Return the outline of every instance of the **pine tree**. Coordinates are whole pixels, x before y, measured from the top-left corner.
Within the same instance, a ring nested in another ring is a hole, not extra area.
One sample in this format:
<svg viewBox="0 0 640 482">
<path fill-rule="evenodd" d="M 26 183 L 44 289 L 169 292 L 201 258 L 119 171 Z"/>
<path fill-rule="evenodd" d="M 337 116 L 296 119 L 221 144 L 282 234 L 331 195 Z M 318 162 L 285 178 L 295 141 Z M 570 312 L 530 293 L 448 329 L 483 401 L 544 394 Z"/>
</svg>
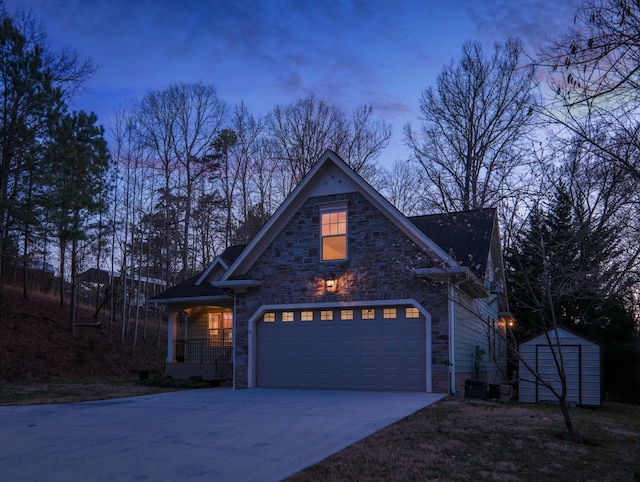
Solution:
<svg viewBox="0 0 640 482">
<path fill-rule="evenodd" d="M 89 239 L 90 223 L 92 217 L 103 209 L 104 190 L 109 157 L 103 127 L 96 125 L 97 117 L 92 113 L 81 112 L 63 116 L 53 132 L 54 141 L 47 152 L 48 170 L 48 200 L 45 209 L 59 243 L 61 283 L 60 304 L 64 306 L 64 277 L 67 251 L 70 247 L 71 261 L 71 304 L 70 331 L 75 332 L 76 293 L 78 242 Z"/>
</svg>

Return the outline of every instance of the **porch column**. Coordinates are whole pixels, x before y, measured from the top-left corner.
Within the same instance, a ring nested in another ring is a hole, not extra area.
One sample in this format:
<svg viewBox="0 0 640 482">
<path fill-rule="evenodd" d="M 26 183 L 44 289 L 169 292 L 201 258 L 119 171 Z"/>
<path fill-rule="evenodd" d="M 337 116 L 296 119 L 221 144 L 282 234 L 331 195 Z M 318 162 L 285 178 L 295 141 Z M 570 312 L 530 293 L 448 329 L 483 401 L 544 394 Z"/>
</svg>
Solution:
<svg viewBox="0 0 640 482">
<path fill-rule="evenodd" d="M 174 343 L 176 338 L 177 330 L 177 318 L 178 312 L 173 311 L 169 316 L 168 321 L 168 338 L 167 355 L 166 362 L 171 363 L 175 362 Z"/>
<path fill-rule="evenodd" d="M 448 324 L 449 334 L 448 338 L 449 348 L 449 358 L 448 362 L 449 376 L 449 390 L 451 394 L 456 395 L 456 376 L 455 353 L 455 287 L 453 283 L 449 282 L 448 288 L 449 294 L 448 305 L 449 317 Z"/>
</svg>

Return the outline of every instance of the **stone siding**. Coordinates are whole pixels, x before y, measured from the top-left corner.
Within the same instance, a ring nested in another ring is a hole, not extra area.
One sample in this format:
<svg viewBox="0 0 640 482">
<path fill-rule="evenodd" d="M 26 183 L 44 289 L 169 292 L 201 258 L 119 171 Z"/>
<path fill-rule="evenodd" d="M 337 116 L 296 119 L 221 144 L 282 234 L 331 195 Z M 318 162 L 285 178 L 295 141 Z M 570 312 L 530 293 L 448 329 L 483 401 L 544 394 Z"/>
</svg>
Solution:
<svg viewBox="0 0 640 482">
<path fill-rule="evenodd" d="M 414 277 L 412 269 L 437 266 L 434 256 L 418 247 L 358 192 L 345 194 L 310 198 L 306 201 L 245 275 L 249 278 L 261 281 L 261 285 L 237 296 L 235 343 L 235 387 L 240 388 L 248 387 L 248 320 L 262 305 L 331 302 L 385 300 L 413 298 L 432 315 L 432 389 L 436 392 L 448 392 L 448 366 L 449 354 L 447 284 L 429 284 Z M 346 200 L 348 207 L 348 259 L 344 261 L 320 262 L 320 204 Z M 335 291 L 328 292 L 324 281 L 331 275 L 338 281 Z"/>
</svg>

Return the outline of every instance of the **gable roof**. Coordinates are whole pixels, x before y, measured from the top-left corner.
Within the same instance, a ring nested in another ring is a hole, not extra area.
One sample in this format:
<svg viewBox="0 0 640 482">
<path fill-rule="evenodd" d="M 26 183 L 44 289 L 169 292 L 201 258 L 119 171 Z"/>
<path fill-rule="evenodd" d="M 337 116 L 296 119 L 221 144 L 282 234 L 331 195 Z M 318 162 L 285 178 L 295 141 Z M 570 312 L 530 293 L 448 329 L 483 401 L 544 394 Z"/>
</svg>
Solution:
<svg viewBox="0 0 640 482">
<path fill-rule="evenodd" d="M 453 267 L 458 267 L 456 261 L 434 241 L 410 221 L 341 159 L 336 153 L 328 149 L 253 239 L 247 247 L 229 268 L 220 282 L 242 278 L 254 263 L 280 231 L 309 197 L 358 191 L 401 230 L 408 237 L 419 247 L 429 251 L 448 266 Z"/>
<path fill-rule="evenodd" d="M 223 253 L 215 258 L 203 272 L 201 272 L 200 276 L 196 282 L 198 285 L 202 283 L 206 280 L 212 281 L 212 277 L 217 266 L 219 266 L 223 273 L 227 270 L 232 263 L 238 258 L 247 245 L 243 244 L 244 245 L 235 245 L 227 247 Z"/>
<path fill-rule="evenodd" d="M 491 207 L 486 209 L 409 217 L 408 219 L 430 238 L 445 250 L 461 266 L 467 267 L 480 279 L 484 279 L 492 243 L 496 218 L 496 209 Z"/>
<path fill-rule="evenodd" d="M 227 270 L 229 266 L 242 252 L 247 245 L 236 245 L 229 247 L 220 255 L 213 260 L 206 269 L 181 283 L 170 288 L 149 299 L 150 303 L 180 303 L 225 300 L 230 298 L 221 287 L 213 285 L 210 278 L 216 267 L 220 266 L 223 272 Z"/>
</svg>

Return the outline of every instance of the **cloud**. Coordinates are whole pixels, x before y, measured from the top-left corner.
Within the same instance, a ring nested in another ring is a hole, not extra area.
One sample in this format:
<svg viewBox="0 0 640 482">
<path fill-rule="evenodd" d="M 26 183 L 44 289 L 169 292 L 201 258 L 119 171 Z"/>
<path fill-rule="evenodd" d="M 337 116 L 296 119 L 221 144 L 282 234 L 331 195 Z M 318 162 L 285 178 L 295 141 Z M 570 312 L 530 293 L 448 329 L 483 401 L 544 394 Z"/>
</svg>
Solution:
<svg viewBox="0 0 640 482">
<path fill-rule="evenodd" d="M 467 8 L 470 19 L 475 23 L 477 36 L 490 42 L 503 41 L 510 37 L 519 37 L 525 44 L 529 53 L 534 55 L 549 38 L 564 33 L 571 24 L 578 4 L 578 0 L 573 0 L 551 3 L 547 0 L 496 0 L 491 2 L 468 2 Z"/>
</svg>

